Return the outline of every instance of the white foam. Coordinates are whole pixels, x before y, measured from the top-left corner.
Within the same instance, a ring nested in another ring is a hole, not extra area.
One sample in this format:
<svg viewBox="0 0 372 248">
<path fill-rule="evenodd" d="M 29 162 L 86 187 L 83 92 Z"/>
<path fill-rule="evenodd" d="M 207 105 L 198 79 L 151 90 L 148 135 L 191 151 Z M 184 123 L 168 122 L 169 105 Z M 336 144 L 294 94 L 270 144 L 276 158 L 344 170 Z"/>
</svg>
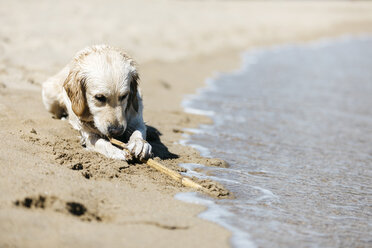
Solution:
<svg viewBox="0 0 372 248">
<path fill-rule="evenodd" d="M 251 186 L 251 187 L 260 191 L 264 194 L 263 195 L 257 198 L 256 201 L 259 201 L 268 199 L 277 200 L 279 197 L 274 194 L 273 193 L 273 192 L 267 189 L 265 189 L 261 187 L 255 186 Z"/>
<path fill-rule="evenodd" d="M 210 111 L 204 110 L 188 107 L 184 107 L 184 112 L 197 115 L 212 116 L 216 115 L 214 111 Z"/>
<path fill-rule="evenodd" d="M 208 177 L 202 174 L 193 170 L 196 168 L 201 168 L 199 167 L 194 167 L 195 164 L 180 164 L 178 165 L 188 170 L 187 171 L 187 172 L 180 173 L 183 175 L 191 177 L 196 177 L 202 179 L 204 179 Z"/>
<path fill-rule="evenodd" d="M 197 150 L 198 150 L 201 155 L 201 156 L 210 158 L 211 157 L 211 153 L 210 153 L 209 149 L 203 146 L 195 144 L 186 144 L 189 146 Z"/>
<path fill-rule="evenodd" d="M 205 165 L 194 163 L 180 163 L 179 166 L 188 170 L 193 170 L 197 168 L 202 168 L 206 167 Z"/>
<path fill-rule="evenodd" d="M 187 143 L 189 139 L 190 135 L 185 133 L 184 133 L 181 135 L 183 139 L 181 139 L 177 142 L 175 142 L 175 144 L 179 144 L 185 146 L 187 146 Z"/>
<path fill-rule="evenodd" d="M 252 241 L 249 234 L 241 230 L 226 222 L 225 219 L 237 218 L 234 214 L 223 208 L 217 204 L 212 200 L 200 197 L 198 193 L 194 192 L 188 192 L 186 193 L 179 193 L 175 195 L 175 199 L 183 201 L 189 203 L 202 205 L 207 207 L 207 210 L 199 214 L 198 217 L 218 224 L 232 232 L 232 236 L 231 241 L 233 247 L 253 248 L 257 247 Z"/>
<path fill-rule="evenodd" d="M 186 128 L 182 129 L 187 132 L 189 132 L 193 134 L 201 134 L 205 133 L 202 129 L 188 128 Z"/>
<path fill-rule="evenodd" d="M 187 146 L 187 140 L 186 139 L 182 139 L 177 142 L 174 143 L 182 145 L 184 146 Z"/>
<path fill-rule="evenodd" d="M 228 179 L 221 178 L 213 176 L 208 176 L 202 173 L 195 171 L 195 169 L 202 168 L 209 168 L 204 165 L 193 163 L 182 163 L 178 165 L 181 166 L 183 168 L 187 169 L 187 172 L 183 172 L 182 174 L 186 176 L 193 177 L 193 176 L 202 179 L 208 179 L 216 181 L 229 183 L 234 184 L 241 184 L 240 182 Z"/>
<path fill-rule="evenodd" d="M 195 171 L 195 169 L 202 168 L 203 168 L 207 169 L 208 167 L 204 165 L 200 164 L 188 163 L 184 163 L 180 164 L 177 164 L 188 171 L 186 172 L 182 172 L 183 175 L 191 177 L 196 177 L 202 179 L 208 179 L 213 180 L 219 182 L 224 182 L 234 184 L 241 184 L 240 182 L 224 178 L 217 177 L 213 176 L 208 176 L 202 173 Z M 222 169 L 220 168 L 212 168 L 215 169 Z M 222 168 L 225 169 L 227 168 Z"/>
<path fill-rule="evenodd" d="M 182 136 L 184 139 L 179 140 L 178 144 L 185 146 L 187 146 L 191 147 L 195 149 L 199 152 L 201 156 L 211 158 L 211 154 L 208 148 L 205 147 L 200 145 L 188 143 L 189 141 L 189 135 L 187 134 L 183 134 Z"/>
<path fill-rule="evenodd" d="M 208 116 L 210 116 L 210 117 L 215 115 L 215 112 L 213 111 L 204 110 L 197 108 L 191 107 L 191 102 L 196 99 L 201 95 L 202 95 L 204 91 L 209 90 L 211 90 L 215 88 L 214 81 L 213 79 L 209 78 L 205 81 L 206 86 L 198 89 L 196 94 L 192 95 L 186 95 L 183 100 L 181 105 L 182 105 L 184 112 L 192 114 Z"/>
</svg>

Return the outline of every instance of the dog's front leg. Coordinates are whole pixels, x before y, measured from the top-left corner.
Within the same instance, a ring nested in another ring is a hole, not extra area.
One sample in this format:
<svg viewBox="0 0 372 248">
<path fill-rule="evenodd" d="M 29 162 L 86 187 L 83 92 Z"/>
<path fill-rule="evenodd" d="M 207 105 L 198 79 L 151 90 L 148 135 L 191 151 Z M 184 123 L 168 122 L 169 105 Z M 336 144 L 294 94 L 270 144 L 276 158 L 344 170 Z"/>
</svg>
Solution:
<svg viewBox="0 0 372 248">
<path fill-rule="evenodd" d="M 128 145 L 127 147 L 132 154 L 132 155 L 141 160 L 147 159 L 151 157 L 152 155 L 152 148 L 150 144 L 145 140 L 146 138 L 146 128 L 142 128 L 144 129 L 140 129 L 133 132 L 129 140 Z"/>
<path fill-rule="evenodd" d="M 87 149 L 95 151 L 100 153 L 106 156 L 107 157 L 114 159 L 124 160 L 128 161 L 131 157 L 131 156 L 127 151 L 119 149 L 113 145 L 108 141 L 96 135 L 92 134 L 88 134 L 85 140 Z"/>
</svg>

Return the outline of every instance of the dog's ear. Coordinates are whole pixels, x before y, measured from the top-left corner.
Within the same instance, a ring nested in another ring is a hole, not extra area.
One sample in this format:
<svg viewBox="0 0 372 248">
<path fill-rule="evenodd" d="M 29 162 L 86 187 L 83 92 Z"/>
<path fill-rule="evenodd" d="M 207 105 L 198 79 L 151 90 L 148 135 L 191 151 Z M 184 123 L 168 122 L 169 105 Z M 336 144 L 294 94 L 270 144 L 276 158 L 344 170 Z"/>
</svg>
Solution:
<svg viewBox="0 0 372 248">
<path fill-rule="evenodd" d="M 128 56 L 124 50 L 120 49 L 118 49 L 119 53 L 123 56 L 124 61 L 129 61 L 130 65 L 130 85 L 130 90 L 127 107 L 126 106 L 126 111 L 128 111 L 131 106 L 132 106 L 134 110 L 138 113 L 139 109 L 139 104 L 137 94 L 138 90 L 138 86 L 139 76 L 136 67 L 136 63 L 133 59 Z"/>
<path fill-rule="evenodd" d="M 131 73 L 130 90 L 128 101 L 127 108 L 128 111 L 131 105 L 135 111 L 138 112 L 139 108 L 138 98 L 137 96 L 137 92 L 139 77 L 139 76 L 136 70 Z"/>
<path fill-rule="evenodd" d="M 77 115 L 77 116 L 82 117 L 87 115 L 89 111 L 87 105 L 87 103 L 85 93 L 85 86 L 86 88 L 85 81 L 86 81 L 84 77 L 78 77 L 78 73 L 71 70 L 63 85 L 64 88 L 71 102 L 73 112 Z"/>
</svg>

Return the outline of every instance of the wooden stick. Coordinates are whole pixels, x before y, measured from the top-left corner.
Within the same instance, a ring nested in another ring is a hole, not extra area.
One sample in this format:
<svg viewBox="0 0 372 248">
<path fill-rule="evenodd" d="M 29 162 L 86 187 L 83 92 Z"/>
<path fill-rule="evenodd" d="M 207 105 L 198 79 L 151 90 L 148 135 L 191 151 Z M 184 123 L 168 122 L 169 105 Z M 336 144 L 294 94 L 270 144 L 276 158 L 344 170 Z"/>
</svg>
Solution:
<svg viewBox="0 0 372 248">
<path fill-rule="evenodd" d="M 152 159 L 149 159 L 145 161 L 142 161 L 147 164 L 149 166 L 157 170 L 162 173 L 167 175 L 172 178 L 176 181 L 180 182 L 184 186 L 196 189 L 205 191 L 205 188 L 201 185 L 200 184 L 193 181 L 189 178 L 183 176 L 179 173 L 167 167 Z M 115 145 L 130 153 L 130 152 L 127 148 L 125 143 L 120 141 L 113 138 L 110 138 L 110 142 Z"/>
</svg>

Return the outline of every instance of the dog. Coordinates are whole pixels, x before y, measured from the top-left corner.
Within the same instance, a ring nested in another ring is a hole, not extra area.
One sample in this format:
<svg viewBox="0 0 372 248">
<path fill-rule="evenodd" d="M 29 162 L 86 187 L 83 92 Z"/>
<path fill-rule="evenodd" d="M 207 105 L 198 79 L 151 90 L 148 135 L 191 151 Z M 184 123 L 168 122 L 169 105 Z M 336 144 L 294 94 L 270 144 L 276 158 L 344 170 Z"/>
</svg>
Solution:
<svg viewBox="0 0 372 248">
<path fill-rule="evenodd" d="M 151 157 L 152 147 L 146 140 L 146 126 L 143 120 L 143 107 L 142 98 L 138 85 L 139 78 L 135 61 L 120 49 L 104 45 L 99 45 L 86 48 L 77 53 L 70 63 L 54 76 L 50 78 L 42 84 L 42 95 L 43 103 L 48 111 L 52 113 L 56 118 L 62 118 L 67 116 L 72 127 L 80 132 L 82 143 L 89 149 L 100 153 L 110 158 L 124 160 L 131 158 L 142 160 Z M 123 137 L 128 136 L 127 151 L 119 149 L 111 144 L 108 139 L 114 137 Z"/>
</svg>

